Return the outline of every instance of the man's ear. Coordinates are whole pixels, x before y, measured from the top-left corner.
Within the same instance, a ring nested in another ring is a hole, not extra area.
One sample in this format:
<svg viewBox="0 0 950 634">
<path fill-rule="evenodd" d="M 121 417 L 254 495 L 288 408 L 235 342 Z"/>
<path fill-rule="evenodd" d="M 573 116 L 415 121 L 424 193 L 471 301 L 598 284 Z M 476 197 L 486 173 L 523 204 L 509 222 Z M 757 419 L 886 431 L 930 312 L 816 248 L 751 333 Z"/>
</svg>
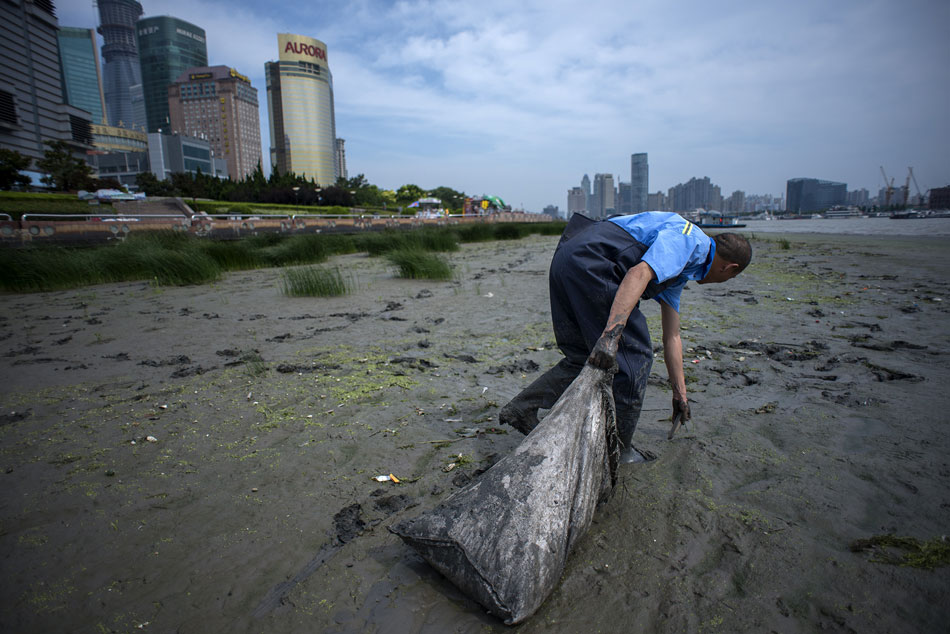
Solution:
<svg viewBox="0 0 950 634">
<path fill-rule="evenodd" d="M 739 270 L 739 264 L 731 262 L 725 262 L 721 270 L 724 273 L 728 273 L 734 275 L 738 274 Z"/>
</svg>

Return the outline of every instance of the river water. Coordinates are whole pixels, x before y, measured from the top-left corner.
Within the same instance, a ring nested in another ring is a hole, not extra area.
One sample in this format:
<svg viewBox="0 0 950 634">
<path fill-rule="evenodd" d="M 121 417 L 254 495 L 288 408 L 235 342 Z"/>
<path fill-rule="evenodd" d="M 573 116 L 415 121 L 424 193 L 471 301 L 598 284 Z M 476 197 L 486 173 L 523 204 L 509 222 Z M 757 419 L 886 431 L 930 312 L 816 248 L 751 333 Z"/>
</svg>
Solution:
<svg viewBox="0 0 950 634">
<path fill-rule="evenodd" d="M 892 236 L 926 236 L 935 237 L 950 236 L 950 218 L 906 219 L 892 219 L 884 218 L 817 219 L 789 220 L 741 220 L 747 225 L 740 231 L 758 233 L 807 233 Z"/>
</svg>

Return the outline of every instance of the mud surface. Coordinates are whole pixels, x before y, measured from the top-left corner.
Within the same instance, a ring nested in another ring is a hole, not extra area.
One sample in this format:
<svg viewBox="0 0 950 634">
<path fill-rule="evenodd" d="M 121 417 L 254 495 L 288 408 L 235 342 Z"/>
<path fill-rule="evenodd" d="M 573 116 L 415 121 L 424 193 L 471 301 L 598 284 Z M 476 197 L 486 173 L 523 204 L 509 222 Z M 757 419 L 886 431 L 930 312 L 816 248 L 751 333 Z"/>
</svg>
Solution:
<svg viewBox="0 0 950 634">
<path fill-rule="evenodd" d="M 549 323 L 546 273 L 555 238 L 469 245 L 453 256 L 458 282 L 396 281 L 383 260 L 356 255 L 335 260 L 359 290 L 341 299 L 300 299 L 281 296 L 277 270 L 237 273 L 210 287 L 157 288 L 141 283 L 0 298 L 0 561 L 0 631 L 21 632 L 500 632 L 508 629 L 441 578 L 385 527 L 435 505 L 517 446 L 521 435 L 496 423 L 499 407 L 559 358 Z M 950 256 L 942 240 L 794 235 L 787 250 L 777 235 L 770 241 L 756 240 L 753 267 L 726 285 L 688 287 L 683 296 L 684 353 L 694 420 L 668 442 L 670 396 L 661 352 L 656 359 L 636 442 L 660 458 L 647 465 L 622 465 L 619 486 L 571 557 L 559 587 L 521 631 L 941 632 L 950 617 L 950 568 L 927 570 L 876 563 L 872 555 L 848 550 L 853 541 L 885 533 L 931 540 L 950 528 L 949 282 Z M 645 308 L 659 352 L 659 308 L 650 301 Z"/>
</svg>

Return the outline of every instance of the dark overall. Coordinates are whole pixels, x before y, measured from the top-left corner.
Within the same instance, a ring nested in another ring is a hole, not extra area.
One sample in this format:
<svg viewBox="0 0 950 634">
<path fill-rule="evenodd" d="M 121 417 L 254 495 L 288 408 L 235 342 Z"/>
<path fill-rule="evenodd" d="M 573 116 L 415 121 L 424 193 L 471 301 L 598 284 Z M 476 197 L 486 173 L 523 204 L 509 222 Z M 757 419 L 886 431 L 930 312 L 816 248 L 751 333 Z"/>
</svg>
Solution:
<svg viewBox="0 0 950 634">
<path fill-rule="evenodd" d="M 649 247 L 637 241 L 623 229 L 611 222 L 605 221 L 588 223 L 577 231 L 576 216 L 569 225 L 554 254 L 549 275 L 551 311 L 556 341 L 565 358 L 532 383 L 505 407 L 531 421 L 523 431 L 527 433 L 536 422 L 537 408 L 550 408 L 579 373 L 604 329 L 617 291 L 627 271 L 638 263 Z M 620 439 L 623 447 L 629 447 L 637 424 L 653 359 L 653 351 L 645 317 L 639 309 L 639 303 L 632 312 L 622 333 L 617 355 L 618 368 L 613 385 Z M 674 282 L 675 278 L 662 284 L 651 282 L 640 299 L 650 299 Z"/>
</svg>

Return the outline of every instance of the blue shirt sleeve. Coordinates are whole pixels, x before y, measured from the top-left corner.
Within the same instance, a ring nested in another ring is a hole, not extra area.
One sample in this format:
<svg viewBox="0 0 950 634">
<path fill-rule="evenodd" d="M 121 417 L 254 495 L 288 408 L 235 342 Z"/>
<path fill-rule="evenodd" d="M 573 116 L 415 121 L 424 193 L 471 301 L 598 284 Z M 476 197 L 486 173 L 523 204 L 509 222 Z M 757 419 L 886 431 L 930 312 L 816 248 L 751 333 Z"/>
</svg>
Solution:
<svg viewBox="0 0 950 634">
<path fill-rule="evenodd" d="M 665 289 L 652 298 L 656 300 L 656 301 L 668 304 L 670 306 L 678 313 L 680 308 L 680 303 L 681 293 L 686 284 L 685 278 L 681 283 L 673 285 Z"/>
<path fill-rule="evenodd" d="M 690 262 L 698 246 L 696 241 L 681 233 L 669 230 L 665 230 L 658 233 L 653 243 L 643 256 L 642 260 L 648 263 L 657 277 L 657 282 L 662 283 L 681 274 Z"/>
</svg>

